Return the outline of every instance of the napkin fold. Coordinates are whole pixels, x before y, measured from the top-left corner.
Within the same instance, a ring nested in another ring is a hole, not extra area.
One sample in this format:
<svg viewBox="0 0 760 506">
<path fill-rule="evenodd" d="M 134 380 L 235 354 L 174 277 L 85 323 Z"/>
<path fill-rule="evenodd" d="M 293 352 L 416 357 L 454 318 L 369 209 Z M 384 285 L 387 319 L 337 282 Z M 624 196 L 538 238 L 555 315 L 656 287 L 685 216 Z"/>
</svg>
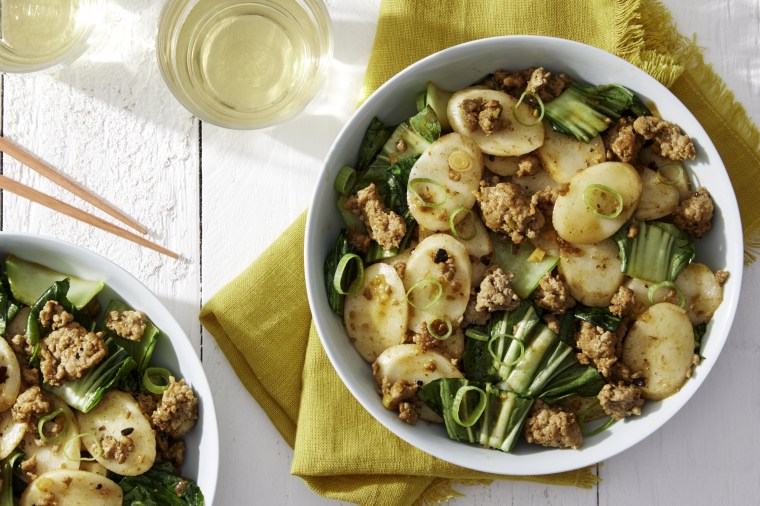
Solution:
<svg viewBox="0 0 760 506">
<path fill-rule="evenodd" d="M 443 501 L 460 494 L 452 485 L 487 483 L 494 478 L 526 480 L 591 488 L 597 479 L 590 468 L 555 475 L 524 477 L 508 477 L 475 472 L 440 461 L 406 444 L 373 419 L 348 392 L 327 358 L 311 322 L 303 272 L 304 213 L 244 272 L 215 295 L 201 310 L 200 321 L 215 338 L 238 376 L 294 451 L 292 470 L 315 492 L 327 497 L 367 505 L 407 505 Z M 409 64 L 428 54 L 461 42 L 494 35 L 537 34 L 568 38 L 594 45 L 631 61 L 670 87 L 708 130 L 727 167 L 739 200 L 744 228 L 747 262 L 753 261 L 760 246 L 760 197 L 751 190 L 760 173 L 760 134 L 716 74 L 704 62 L 694 42 L 677 33 L 667 10 L 656 0 L 452 0 L 445 2 L 420 2 L 412 0 L 383 0 L 376 37 L 363 88 L 364 97 Z"/>
</svg>

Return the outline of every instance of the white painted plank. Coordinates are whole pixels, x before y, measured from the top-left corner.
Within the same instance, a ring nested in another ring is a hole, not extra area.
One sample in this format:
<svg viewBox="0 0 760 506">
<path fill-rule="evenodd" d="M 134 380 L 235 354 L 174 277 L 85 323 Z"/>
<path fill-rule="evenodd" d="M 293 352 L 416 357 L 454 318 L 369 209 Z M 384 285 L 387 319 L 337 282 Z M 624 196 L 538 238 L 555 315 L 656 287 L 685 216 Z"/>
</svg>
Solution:
<svg viewBox="0 0 760 506">
<path fill-rule="evenodd" d="M 21 231 L 50 235 L 91 249 L 109 258 L 135 275 L 161 298 L 189 335 L 196 349 L 200 351 L 200 331 L 197 322 L 199 275 L 197 152 L 197 126 L 192 116 L 174 101 L 161 80 L 155 61 L 154 41 L 160 3 L 144 0 L 136 0 L 127 4 L 106 1 L 103 20 L 99 22 L 92 36 L 90 49 L 73 64 L 54 74 L 8 75 L 4 77 L 3 131 L 6 136 L 39 156 L 62 172 L 131 215 L 150 229 L 150 239 L 184 255 L 181 260 L 175 261 L 5 192 L 3 210 L 3 228 L 7 231 Z M 94 209 L 4 155 L 4 174 L 92 213 Z"/>
</svg>

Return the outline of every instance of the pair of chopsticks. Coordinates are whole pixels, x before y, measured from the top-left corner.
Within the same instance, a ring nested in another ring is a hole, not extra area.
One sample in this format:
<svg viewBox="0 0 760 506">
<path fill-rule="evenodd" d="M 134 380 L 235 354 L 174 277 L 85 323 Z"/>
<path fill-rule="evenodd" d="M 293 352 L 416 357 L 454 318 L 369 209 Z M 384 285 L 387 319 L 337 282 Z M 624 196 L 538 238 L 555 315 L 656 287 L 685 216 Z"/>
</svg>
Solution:
<svg viewBox="0 0 760 506">
<path fill-rule="evenodd" d="M 0 174 L 0 189 L 9 191 L 22 197 L 126 239 L 176 259 L 177 254 L 138 235 L 52 197 L 24 185 Z M 137 231 L 143 234 L 149 232 L 146 228 L 102 199 L 67 178 L 36 157 L 14 144 L 6 138 L 0 136 L 0 150 L 41 175 Z"/>
</svg>

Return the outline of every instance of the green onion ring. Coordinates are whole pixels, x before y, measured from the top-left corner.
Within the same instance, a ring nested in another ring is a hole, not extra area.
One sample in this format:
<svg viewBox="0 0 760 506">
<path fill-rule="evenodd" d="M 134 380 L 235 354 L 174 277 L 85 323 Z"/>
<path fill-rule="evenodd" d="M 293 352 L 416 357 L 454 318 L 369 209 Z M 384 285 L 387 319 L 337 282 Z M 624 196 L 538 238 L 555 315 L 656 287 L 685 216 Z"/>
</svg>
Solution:
<svg viewBox="0 0 760 506">
<path fill-rule="evenodd" d="M 651 305 L 655 303 L 653 299 L 656 292 L 661 288 L 666 287 L 673 288 L 679 296 L 679 306 L 684 309 L 685 305 L 685 297 L 683 293 L 679 287 L 673 282 L 669 281 L 665 281 L 656 283 L 649 287 L 647 294 L 648 299 Z"/>
<path fill-rule="evenodd" d="M 425 278 L 412 285 L 406 293 L 406 299 L 408 304 L 412 306 L 412 307 L 421 311 L 425 311 L 434 305 L 441 297 L 443 293 L 443 287 L 440 281 L 434 278 Z M 437 293 L 429 303 L 422 307 L 418 307 L 410 298 L 410 294 L 421 286 L 426 283 L 430 283 L 437 287 Z"/>
<path fill-rule="evenodd" d="M 597 400 L 585 407 L 578 415 L 578 422 L 581 427 L 586 423 L 585 421 L 587 417 L 593 409 L 600 405 L 598 398 Z"/>
<path fill-rule="evenodd" d="M 427 103 L 427 96 L 426 92 L 422 92 L 417 96 L 416 101 L 416 107 L 418 112 L 421 112 L 426 107 Z"/>
<path fill-rule="evenodd" d="M 453 331 L 453 326 L 450 318 L 446 315 L 438 317 L 433 317 L 426 320 L 427 329 L 429 334 L 438 340 L 444 341 L 450 337 Z M 432 324 L 437 321 L 442 321 L 446 324 L 447 328 L 447 332 L 441 335 L 437 334 L 433 329 L 434 325 Z"/>
<path fill-rule="evenodd" d="M 56 443 L 63 439 L 69 431 L 70 421 L 69 413 L 63 408 L 59 408 L 40 418 L 38 424 L 38 430 L 40 438 L 44 443 L 49 444 Z M 62 412 L 65 416 L 65 422 L 63 431 L 55 437 L 47 437 L 44 432 L 44 424 L 48 421 L 54 420 Z"/>
<path fill-rule="evenodd" d="M 490 340 L 490 336 L 486 333 L 471 327 L 465 331 L 465 336 L 472 339 L 485 342 Z"/>
<path fill-rule="evenodd" d="M 517 102 L 513 107 L 513 116 L 517 122 L 524 126 L 530 127 L 535 126 L 541 123 L 544 117 L 545 109 L 544 104 L 542 100 L 536 93 L 530 92 L 526 90 L 522 94 Z M 540 111 L 540 115 L 536 121 L 532 123 L 525 123 L 519 118 L 517 114 L 517 110 L 519 106 L 523 101 L 526 96 L 530 96 L 536 100 L 538 107 Z"/>
<path fill-rule="evenodd" d="M 95 461 L 97 456 L 98 457 L 102 456 L 102 448 L 94 433 L 90 432 L 85 432 L 73 436 L 66 441 L 63 453 L 66 458 L 72 461 Z M 93 457 L 81 457 L 81 453 L 76 457 L 71 456 L 68 450 L 70 445 L 75 441 L 86 436 L 92 436 L 95 442 L 96 452 L 90 452 L 89 448 L 87 450 Z"/>
<path fill-rule="evenodd" d="M 656 173 L 658 181 L 664 184 L 669 185 L 674 185 L 679 183 L 683 181 L 685 175 L 684 172 L 684 167 L 680 163 L 673 162 L 667 163 L 659 167 Z M 674 167 L 678 170 L 677 177 L 673 179 L 666 176 L 663 171 L 669 167 Z"/>
<path fill-rule="evenodd" d="M 443 206 L 448 201 L 448 194 L 446 193 L 446 189 L 443 185 L 432 179 L 428 178 L 416 178 L 409 181 L 407 188 L 410 193 L 417 199 L 420 201 L 423 207 L 438 208 Z M 412 188 L 417 184 L 429 184 L 440 188 L 443 193 L 443 200 L 440 202 L 428 202 L 421 197 L 417 191 Z"/>
<path fill-rule="evenodd" d="M 520 362 L 523 358 L 525 353 L 525 348 L 524 343 L 517 339 L 513 335 L 507 334 L 496 334 L 489 339 L 488 346 L 488 350 L 494 360 L 494 361 L 498 363 L 500 367 L 505 366 L 510 367 L 515 365 Z M 508 362 L 503 362 L 493 349 L 492 346 L 494 342 L 502 337 L 506 337 L 519 344 L 520 350 L 519 356 L 515 360 Z"/>
<path fill-rule="evenodd" d="M 583 199 L 588 209 L 592 211 L 597 216 L 604 219 L 613 219 L 619 216 L 624 207 L 623 198 L 621 194 L 608 186 L 601 184 L 590 184 L 583 190 Z M 616 198 L 617 204 L 615 211 L 611 214 L 607 215 L 597 211 L 590 201 L 590 193 L 595 190 L 600 190 L 610 194 Z"/>
<path fill-rule="evenodd" d="M 334 188 L 340 195 L 346 195 L 354 185 L 356 178 L 356 171 L 352 168 L 348 166 L 343 166 L 339 171 L 334 181 Z"/>
<path fill-rule="evenodd" d="M 348 253 L 342 257 L 337 265 L 333 281 L 334 288 L 340 295 L 352 295 L 357 293 L 362 287 L 364 280 L 364 266 L 361 258 L 358 254 Z M 357 270 L 357 274 L 355 279 L 348 288 L 348 290 L 343 291 L 343 278 L 348 265 L 352 260 L 356 260 Z"/>
<path fill-rule="evenodd" d="M 487 393 L 480 388 L 470 385 L 459 387 L 456 393 L 453 401 L 452 410 L 453 411 L 452 415 L 455 422 L 463 427 L 471 427 L 476 423 L 486 408 Z M 470 414 L 465 420 L 461 420 L 460 415 L 460 407 L 466 393 L 471 391 L 475 391 L 479 393 L 479 399 L 478 403 Z"/>
<path fill-rule="evenodd" d="M 452 235 L 458 240 L 463 241 L 467 241 L 473 239 L 477 234 L 477 229 L 473 225 L 473 230 L 471 234 L 465 237 L 465 236 L 460 235 L 456 227 L 455 219 L 458 214 L 462 212 L 467 212 L 471 216 L 473 220 L 476 219 L 475 212 L 471 209 L 463 207 L 459 207 L 454 209 L 450 215 L 448 220 L 450 228 Z M 462 223 L 468 218 L 464 218 L 461 223 Z"/>
<path fill-rule="evenodd" d="M 149 367 L 144 371 L 143 378 L 143 385 L 148 392 L 155 394 L 161 394 L 168 389 L 170 382 L 169 377 L 170 379 L 171 373 L 167 369 L 158 367 Z M 153 381 L 154 377 L 161 379 L 163 384 L 159 384 Z"/>
</svg>

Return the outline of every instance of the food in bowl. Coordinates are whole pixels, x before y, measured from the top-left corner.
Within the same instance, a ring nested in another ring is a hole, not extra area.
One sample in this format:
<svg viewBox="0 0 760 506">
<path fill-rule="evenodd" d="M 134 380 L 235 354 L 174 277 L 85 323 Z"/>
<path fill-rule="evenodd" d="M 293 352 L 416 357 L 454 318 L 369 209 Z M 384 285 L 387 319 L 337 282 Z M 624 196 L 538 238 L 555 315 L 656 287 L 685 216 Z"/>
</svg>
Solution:
<svg viewBox="0 0 760 506">
<path fill-rule="evenodd" d="M 185 454 L 184 438 L 198 420 L 198 400 L 193 389 L 175 374 L 151 361 L 158 342 L 167 339 L 145 314 L 114 297 L 103 310 L 96 296 L 105 288 L 104 283 L 63 273 L 10 254 L 4 259 L 0 282 L 0 352 L 4 379 L 0 392 L 0 418 L 4 427 L 0 441 L 2 464 L 2 496 L 8 499 L 20 495 L 19 505 L 74 501 L 104 504 L 162 503 L 203 505 L 204 495 L 194 481 L 180 476 Z"/>
<path fill-rule="evenodd" d="M 323 267 L 329 307 L 342 318 L 351 344 L 372 369 L 383 404 L 410 425 L 422 420 L 443 423 L 450 438 L 510 452 L 520 438 L 546 447 L 575 448 L 625 417 L 640 414 L 644 400 L 659 401 L 679 392 L 699 361 L 701 337 L 722 300 L 728 273 L 695 261 L 695 241 L 710 230 L 715 206 L 707 188 L 693 186 L 684 162 L 696 158 L 695 144 L 673 123 L 657 116 L 633 92 L 619 85 L 583 85 L 564 74 L 533 68 L 513 73 L 498 70 L 475 84 L 450 92 L 431 83 L 417 99 L 418 113 L 391 128 L 375 118 L 360 143 L 356 168 L 342 167 L 334 181 L 343 228 Z"/>
</svg>

